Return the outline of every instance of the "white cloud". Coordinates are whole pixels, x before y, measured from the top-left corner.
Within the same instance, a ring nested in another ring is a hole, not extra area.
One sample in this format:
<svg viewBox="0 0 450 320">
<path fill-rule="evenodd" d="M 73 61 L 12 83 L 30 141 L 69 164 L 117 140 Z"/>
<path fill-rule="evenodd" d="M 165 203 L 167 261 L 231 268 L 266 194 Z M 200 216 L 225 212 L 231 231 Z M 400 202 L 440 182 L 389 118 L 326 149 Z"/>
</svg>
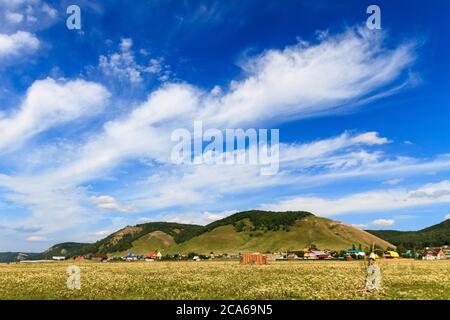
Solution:
<svg viewBox="0 0 450 320">
<path fill-rule="evenodd" d="M 447 214 L 444 218 L 444 220 L 449 220 L 450 218 L 450 214 Z"/>
<path fill-rule="evenodd" d="M 238 212 L 237 210 L 229 210 L 227 211 L 220 212 L 218 213 L 204 212 L 203 214 L 206 219 L 212 221 L 212 222 L 214 221 L 223 219 L 229 216 Z"/>
<path fill-rule="evenodd" d="M 1 24 L 0 29 L 8 29 L 10 30 L 18 27 L 36 30 L 40 29 L 44 29 L 51 25 L 57 21 L 58 11 L 47 3 L 41 0 L 9 0 L 0 2 L 0 12 L 5 12 L 4 19 L 5 17 L 5 23 L 0 19 Z"/>
<path fill-rule="evenodd" d="M 375 226 L 383 227 L 392 226 L 395 224 L 395 220 L 391 219 L 376 219 L 370 223 L 370 225 Z"/>
<path fill-rule="evenodd" d="M 397 209 L 443 203 L 450 203 L 450 181 L 446 180 L 441 182 L 427 184 L 419 188 L 410 190 L 402 189 L 380 190 L 358 193 L 335 199 L 327 199 L 318 197 L 304 196 L 292 197 L 273 204 L 266 204 L 261 207 L 265 209 L 277 211 L 291 211 L 304 210 L 312 212 L 322 216 L 330 216 L 334 215 L 352 213 L 373 212 L 383 210 Z"/>
<path fill-rule="evenodd" d="M 335 38 L 327 38 L 317 45 L 289 47 L 283 50 L 272 50 L 249 61 L 248 65 L 252 67 L 246 80 L 234 83 L 231 90 L 220 95 L 207 93 L 198 88 L 184 84 L 168 84 L 153 92 L 147 101 L 138 106 L 129 116 L 106 124 L 104 133 L 92 138 L 86 146 L 81 149 L 82 158 L 68 168 L 82 165 L 86 170 L 95 171 L 114 166 L 122 160 L 144 155 L 162 162 L 168 162 L 171 143 L 168 139 L 172 130 L 179 127 L 191 127 L 194 119 L 202 119 L 207 124 L 216 124 L 219 128 L 227 126 L 228 120 L 226 116 L 231 109 L 233 122 L 241 121 L 265 122 L 276 119 L 308 116 L 312 113 L 335 112 L 336 104 L 342 104 L 341 100 L 350 101 L 357 98 L 353 93 L 358 92 L 363 96 L 368 96 L 374 90 L 395 80 L 412 59 L 411 46 L 402 46 L 392 52 L 383 48 L 381 39 L 358 30 L 352 30 Z M 112 58 L 106 58 L 105 64 L 115 70 L 116 64 L 110 61 L 122 61 L 133 64 L 134 59 L 129 51 L 132 45 L 131 39 L 123 39 L 121 43 L 121 53 Z M 343 141 L 348 144 L 384 144 L 389 140 L 379 137 L 376 131 L 355 137 L 355 141 Z M 376 154 L 361 153 L 352 155 L 360 161 L 375 161 Z M 119 67 L 118 72 L 126 71 L 129 77 L 138 80 L 139 75 L 131 69 Z M 348 159 L 334 159 L 342 166 L 355 165 Z M 289 79 L 289 85 L 283 89 L 275 79 L 280 76 L 283 81 Z M 339 70 L 339 76 L 328 77 L 327 69 Z M 327 74 L 327 80 L 318 79 L 311 81 L 321 74 Z M 327 98 L 320 94 L 332 94 L 337 96 Z M 266 95 L 271 91 L 274 95 L 267 99 Z M 346 82 L 352 88 L 343 89 Z M 348 57 L 349 48 L 354 56 Z M 255 92 L 250 92 L 254 87 L 259 87 Z M 94 148 L 103 152 L 91 152 Z M 364 82 L 360 78 L 360 73 L 364 76 Z M 317 101 L 311 98 L 317 94 Z M 267 110 L 260 114 L 258 110 Z M 245 110 L 251 105 L 252 110 Z M 402 56 L 403 61 L 397 61 Z"/>
<path fill-rule="evenodd" d="M 41 11 L 45 13 L 51 18 L 53 19 L 57 17 L 58 13 L 57 10 L 50 6 L 46 3 L 43 3 L 41 7 Z"/>
<path fill-rule="evenodd" d="M 8 22 L 13 24 L 17 24 L 23 21 L 24 17 L 23 14 L 15 12 L 6 11 L 5 13 L 5 17 Z"/>
<path fill-rule="evenodd" d="M 101 231 L 94 232 L 92 235 L 99 237 L 103 237 L 107 236 L 112 233 L 110 230 L 99 230 Z"/>
<path fill-rule="evenodd" d="M 220 123 L 252 123 L 256 120 L 260 121 L 282 121 L 335 113 L 357 107 L 363 102 L 371 101 L 380 97 L 375 91 L 385 87 L 384 95 L 391 90 L 396 93 L 395 87 L 385 88 L 390 84 L 399 79 L 402 73 L 414 60 L 413 47 L 409 44 L 402 45 L 393 50 L 386 49 L 383 45 L 384 39 L 363 28 L 361 29 L 351 29 L 341 35 L 325 37 L 319 44 L 300 44 L 287 47 L 283 50 L 269 50 L 254 58 L 249 59 L 244 66 L 248 76 L 243 81 L 233 81 L 229 92 L 223 95 L 212 110 L 211 118 Z"/>
<path fill-rule="evenodd" d="M 37 242 L 41 241 L 45 241 L 46 239 L 44 237 L 38 236 L 29 236 L 28 238 L 27 236 L 27 241 Z"/>
<path fill-rule="evenodd" d="M 123 206 L 118 203 L 113 197 L 107 195 L 104 195 L 100 196 L 91 196 L 90 199 L 92 202 L 96 204 L 99 209 L 110 210 L 114 211 L 127 212 L 132 212 L 137 211 L 137 209 L 133 207 L 129 206 Z"/>
<path fill-rule="evenodd" d="M 6 116 L 0 116 L 0 130 L 2 134 L 0 137 L 0 151 L 7 149 L 16 149 L 24 141 L 39 133 L 57 125 L 71 121 L 83 117 L 96 114 L 102 111 L 109 96 L 108 91 L 102 86 L 95 83 L 79 80 L 63 82 L 57 82 L 53 79 L 47 78 L 47 79 L 34 82 L 32 86 L 28 89 L 25 97 L 18 110 Z"/>
<path fill-rule="evenodd" d="M 102 72 L 109 76 L 113 76 L 130 81 L 132 83 L 138 83 L 143 81 L 143 75 L 148 74 L 152 74 L 159 75 L 160 79 L 164 81 L 168 80 L 169 71 L 167 66 L 163 64 L 163 59 L 159 58 L 157 59 L 153 58 L 149 60 L 148 65 L 142 65 L 137 62 L 134 52 L 132 51 L 133 41 L 129 38 L 123 38 L 119 44 L 120 52 L 113 53 L 107 56 L 103 55 L 99 56 L 99 67 Z"/>
<path fill-rule="evenodd" d="M 280 167 L 284 170 L 273 176 L 261 176 L 259 165 L 207 165 L 180 167 L 175 171 L 160 170 L 132 191 L 132 201 L 141 207 L 150 209 L 163 208 L 178 205 L 191 205 L 201 203 L 215 203 L 223 196 L 278 186 L 285 186 L 310 185 L 327 174 L 335 174 L 339 172 L 343 175 L 360 174 L 364 175 L 363 169 L 382 160 L 378 154 L 373 155 L 362 151 L 355 152 L 369 143 L 358 138 L 361 134 L 352 134 L 347 132 L 337 137 L 298 145 L 290 145 L 284 144 L 280 146 Z M 335 176 L 329 180 L 335 180 L 340 178 Z M 315 173 L 309 176 L 310 171 Z"/>
<path fill-rule="evenodd" d="M 393 186 L 396 185 L 397 185 L 403 182 L 403 179 L 399 178 L 393 178 L 395 179 L 390 179 L 383 182 L 384 184 Z"/>
<path fill-rule="evenodd" d="M 369 145 L 374 145 L 373 141 L 366 139 L 367 136 L 376 136 L 378 140 L 379 145 L 386 143 L 387 139 L 385 138 L 380 138 L 378 132 L 369 132 L 355 135 L 348 132 L 346 132 L 334 138 L 325 139 L 299 145 L 287 145 L 285 144 L 281 146 L 282 152 L 282 161 L 299 161 L 316 164 L 330 158 L 329 156 L 343 150 L 347 150 L 351 147 Z M 336 163 L 336 158 L 330 162 Z M 358 155 L 363 157 L 365 156 L 361 154 Z M 354 154 L 352 156 L 359 156 L 355 154 Z"/>
<path fill-rule="evenodd" d="M 381 145 L 386 144 L 391 142 L 386 138 L 380 137 L 378 132 L 366 132 L 368 133 L 358 135 L 358 136 L 354 138 L 354 141 L 357 142 L 363 143 L 369 145 Z"/>
<path fill-rule="evenodd" d="M 28 32 L 21 31 L 17 31 L 16 33 L 9 35 L 0 33 L 0 58 L 16 56 L 24 52 L 32 52 L 38 49 L 40 45 L 40 41 L 32 34 Z"/>
</svg>

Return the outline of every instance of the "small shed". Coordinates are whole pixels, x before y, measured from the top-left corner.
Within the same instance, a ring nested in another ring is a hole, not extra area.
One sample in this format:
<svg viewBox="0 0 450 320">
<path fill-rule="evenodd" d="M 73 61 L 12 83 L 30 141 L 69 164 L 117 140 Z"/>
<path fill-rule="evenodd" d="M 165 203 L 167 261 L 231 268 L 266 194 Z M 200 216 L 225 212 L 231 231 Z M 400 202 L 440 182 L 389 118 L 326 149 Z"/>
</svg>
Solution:
<svg viewBox="0 0 450 320">
<path fill-rule="evenodd" d="M 240 259 L 240 263 L 246 265 L 264 265 L 268 264 L 266 255 L 265 255 L 258 253 L 254 253 L 250 254 L 241 254 Z"/>
</svg>

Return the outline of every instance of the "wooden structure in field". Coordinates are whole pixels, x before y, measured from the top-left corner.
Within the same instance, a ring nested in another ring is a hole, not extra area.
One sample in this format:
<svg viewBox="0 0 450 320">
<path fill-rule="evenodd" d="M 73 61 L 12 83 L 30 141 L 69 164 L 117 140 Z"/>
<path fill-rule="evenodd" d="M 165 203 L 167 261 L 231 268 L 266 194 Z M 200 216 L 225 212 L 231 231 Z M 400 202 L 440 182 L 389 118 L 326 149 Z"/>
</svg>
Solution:
<svg viewBox="0 0 450 320">
<path fill-rule="evenodd" d="M 264 265 L 268 264 L 267 258 L 266 255 L 261 254 L 257 253 L 253 253 L 251 254 L 241 254 L 240 257 L 240 263 L 246 265 Z"/>
</svg>

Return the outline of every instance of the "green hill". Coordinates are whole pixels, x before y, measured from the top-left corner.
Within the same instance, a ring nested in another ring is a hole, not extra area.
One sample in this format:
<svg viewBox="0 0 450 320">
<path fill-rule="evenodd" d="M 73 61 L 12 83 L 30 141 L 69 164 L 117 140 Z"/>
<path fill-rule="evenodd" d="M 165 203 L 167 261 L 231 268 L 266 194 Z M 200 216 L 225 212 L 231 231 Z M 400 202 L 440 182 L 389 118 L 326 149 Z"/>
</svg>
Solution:
<svg viewBox="0 0 450 320">
<path fill-rule="evenodd" d="M 170 235 L 163 232 L 156 234 L 146 235 L 135 240 L 128 251 L 138 254 L 144 254 L 159 248 L 163 254 L 169 254 L 195 252 L 199 254 L 209 254 L 210 252 L 236 254 L 242 252 L 276 252 L 290 250 L 300 250 L 313 244 L 322 249 L 340 250 L 349 248 L 353 245 L 368 248 L 374 243 L 378 246 L 384 248 L 392 247 L 392 245 L 358 228 L 328 219 L 316 217 L 310 213 L 304 212 L 278 212 L 249 211 L 238 213 L 207 225 L 191 238 L 182 242 L 173 241 Z M 126 251 L 112 252 L 112 255 L 124 255 Z"/>
<path fill-rule="evenodd" d="M 55 245 L 51 247 L 47 250 L 39 254 L 37 254 L 27 259 L 32 260 L 41 260 L 52 259 L 53 256 L 69 256 L 69 257 L 78 255 L 82 252 L 89 252 L 87 251 L 82 251 L 91 244 L 84 243 L 66 242 L 67 243 L 62 243 Z"/>
<path fill-rule="evenodd" d="M 338 250 L 347 249 L 354 245 L 369 248 L 374 242 L 378 247 L 386 248 L 392 245 L 355 227 L 331 220 L 310 215 L 306 215 L 286 225 L 280 225 L 277 229 L 271 230 L 264 227 L 255 226 L 249 218 L 239 220 L 232 224 L 221 225 L 199 235 L 170 249 L 170 251 L 185 252 L 191 251 L 203 254 L 211 252 L 228 253 L 251 252 L 274 252 L 294 250 L 300 250 L 313 244 L 319 248 L 323 249 Z"/>
<path fill-rule="evenodd" d="M 450 220 L 446 220 L 446 221 L 430 227 L 417 231 L 406 231 L 384 230 L 368 230 L 368 232 L 387 241 L 396 245 L 402 245 L 408 249 L 420 247 L 450 245 Z"/>
<path fill-rule="evenodd" d="M 92 245 L 89 249 L 89 251 L 106 253 L 126 251 L 132 248 L 139 239 L 139 243 L 147 243 L 149 249 L 153 250 L 158 249 L 151 246 L 159 245 L 166 246 L 169 244 L 180 243 L 191 238 L 203 230 L 204 226 L 184 224 L 163 222 L 153 222 L 151 223 L 141 224 L 134 226 L 129 226 L 118 231 Z"/>
<path fill-rule="evenodd" d="M 33 259 L 39 254 L 35 253 L 31 253 L 11 252 L 0 252 L 0 263 L 15 262 L 19 260 L 28 259 Z"/>
<path fill-rule="evenodd" d="M 163 222 L 152 222 L 133 226 L 128 226 L 94 243 L 63 243 L 55 245 L 42 253 L 32 257 L 33 260 L 42 259 L 50 259 L 54 256 L 60 256 L 73 257 L 81 255 L 88 255 L 96 253 L 111 253 L 126 252 L 134 250 L 134 246 L 146 253 L 146 252 L 158 249 L 161 250 L 166 246 L 182 242 L 192 237 L 200 232 L 203 228 L 203 226 Z"/>
</svg>

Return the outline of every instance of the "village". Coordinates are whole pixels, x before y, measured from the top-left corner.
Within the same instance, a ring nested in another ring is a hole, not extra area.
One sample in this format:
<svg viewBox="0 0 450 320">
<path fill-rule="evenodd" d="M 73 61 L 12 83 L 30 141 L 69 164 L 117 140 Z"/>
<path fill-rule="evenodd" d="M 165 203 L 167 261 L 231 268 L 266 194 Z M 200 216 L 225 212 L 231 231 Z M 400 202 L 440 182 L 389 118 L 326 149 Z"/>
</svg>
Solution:
<svg viewBox="0 0 450 320">
<path fill-rule="evenodd" d="M 241 253 L 237 254 L 219 253 L 212 252 L 208 255 L 203 255 L 192 252 L 185 254 L 163 255 L 158 249 L 145 255 L 136 255 L 131 252 L 124 256 L 109 256 L 104 253 L 98 253 L 91 255 L 73 257 L 59 256 L 53 256 L 51 261 L 62 261 L 69 260 L 80 261 L 89 260 L 98 262 L 143 261 L 149 262 L 160 261 L 178 261 L 235 260 L 245 264 L 264 264 L 270 261 L 316 260 L 338 260 L 347 261 L 367 259 L 371 252 L 363 251 L 361 247 L 357 248 L 353 247 L 347 250 L 335 251 L 325 249 L 321 250 L 315 247 L 307 248 L 302 250 L 294 251 L 270 253 Z M 422 249 L 410 250 L 400 253 L 393 249 L 387 250 L 375 249 L 372 251 L 377 259 L 406 259 L 429 260 L 439 260 L 450 259 L 450 246 L 445 245 L 441 247 L 427 247 Z M 30 260 L 22 260 L 19 262 L 34 262 Z"/>
</svg>

